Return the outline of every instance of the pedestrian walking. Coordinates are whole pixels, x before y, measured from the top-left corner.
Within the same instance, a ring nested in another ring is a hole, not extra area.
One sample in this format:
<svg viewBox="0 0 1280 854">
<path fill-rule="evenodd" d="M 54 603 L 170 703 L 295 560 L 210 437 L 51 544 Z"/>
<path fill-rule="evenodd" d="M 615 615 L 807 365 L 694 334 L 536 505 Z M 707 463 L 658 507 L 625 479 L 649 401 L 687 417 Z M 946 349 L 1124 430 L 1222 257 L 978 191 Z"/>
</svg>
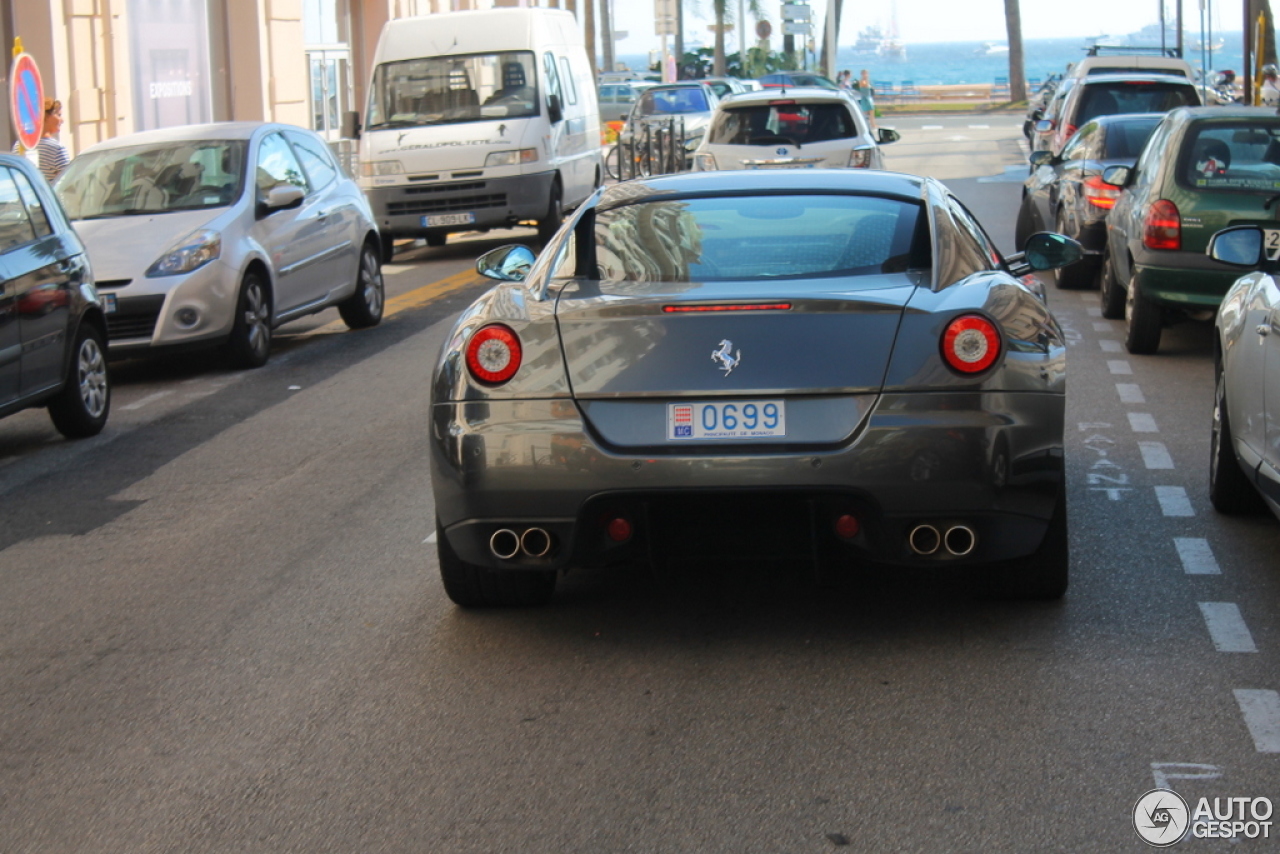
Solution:
<svg viewBox="0 0 1280 854">
<path fill-rule="evenodd" d="M 47 181 L 52 184 L 71 161 L 66 148 L 57 138 L 62 124 L 62 106 L 59 100 L 51 98 L 45 98 L 44 105 L 42 136 L 36 147 L 25 152 L 28 157 L 39 169 Z M 14 152 L 19 154 L 21 143 L 15 143 Z"/>
<path fill-rule="evenodd" d="M 874 89 L 870 80 L 868 70 L 863 69 L 858 80 L 853 82 L 852 87 L 857 96 L 862 110 L 867 120 L 868 125 L 873 131 L 877 129 L 877 124 L 875 118 Z"/>
</svg>

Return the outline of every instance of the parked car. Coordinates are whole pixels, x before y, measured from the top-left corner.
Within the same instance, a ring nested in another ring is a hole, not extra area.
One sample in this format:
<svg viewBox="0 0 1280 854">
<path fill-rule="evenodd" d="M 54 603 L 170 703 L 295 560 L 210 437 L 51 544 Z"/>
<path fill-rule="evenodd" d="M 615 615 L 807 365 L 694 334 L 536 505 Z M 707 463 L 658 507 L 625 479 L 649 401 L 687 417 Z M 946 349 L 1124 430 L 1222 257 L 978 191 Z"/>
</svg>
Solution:
<svg viewBox="0 0 1280 854">
<path fill-rule="evenodd" d="M 1070 140 L 1058 156 L 1046 151 L 1033 152 L 1031 159 L 1032 172 L 1024 184 L 1022 200 L 1015 231 L 1015 245 L 1021 247 L 1032 233 L 1051 230 L 1071 237 L 1082 244 L 1085 255 L 1081 262 L 1056 270 L 1056 283 L 1059 288 L 1088 288 L 1096 285 L 1106 241 L 1106 218 L 1120 193 L 1120 188 L 1103 182 L 1101 175 L 1106 168 L 1116 165 L 1133 166 L 1161 117 L 1153 114 L 1123 114 L 1096 118 L 1086 123 Z"/>
<path fill-rule="evenodd" d="M 322 138 L 308 130 L 284 124 L 245 122 L 175 127 L 119 137 L 85 148 L 57 182 L 58 195 L 88 248 L 104 302 L 113 356 L 225 345 L 233 366 L 258 367 L 267 361 L 275 327 L 335 305 L 349 328 L 371 327 L 382 320 L 384 295 L 378 232 L 364 194 L 339 166 Z"/>
<path fill-rule="evenodd" d="M 1280 228 L 1249 225 L 1228 228 L 1213 235 L 1208 252 L 1218 262 L 1253 270 L 1231 284 L 1217 313 L 1215 343 L 1216 386 L 1211 435 L 1210 499 L 1219 512 L 1234 514 L 1253 512 L 1265 506 L 1280 518 L 1280 369 L 1280 288 L 1275 277 L 1280 270 Z"/>
<path fill-rule="evenodd" d="M 601 122 L 625 121 L 641 92 L 657 84 L 640 81 L 627 81 L 614 83 L 602 83 L 599 87 L 599 104 Z"/>
<path fill-rule="evenodd" d="M 1032 127 L 1028 135 L 1031 151 L 1047 150 L 1052 151 L 1053 137 L 1068 94 L 1076 82 L 1076 78 L 1066 77 L 1058 82 L 1036 121 L 1032 123 Z"/>
<path fill-rule="evenodd" d="M 1069 563 L 1063 458 L 1065 344 L 1054 315 L 1020 277 L 1078 259 L 1079 245 L 1060 235 L 1036 234 L 1023 254 L 1003 259 L 978 222 L 942 184 L 932 179 L 881 171 L 818 169 L 687 174 L 635 180 L 605 188 L 574 214 L 538 258 L 522 245 L 498 248 L 481 257 L 477 269 L 500 282 L 464 312 L 445 343 L 432 379 L 430 438 L 440 572 L 447 596 L 466 607 L 544 603 L 563 569 L 630 561 L 802 555 L 832 573 L 867 563 L 971 572 L 998 594 L 1053 599 L 1066 591 Z"/>
<path fill-rule="evenodd" d="M 643 91 L 633 107 L 619 136 L 619 140 L 624 146 L 642 142 L 646 133 L 674 124 L 678 133 L 682 131 L 687 160 L 691 160 L 693 151 L 705 133 L 719 100 L 710 86 L 702 82 L 688 82 L 656 85 Z"/>
<path fill-rule="evenodd" d="M 701 81 L 710 86 L 717 96 L 722 99 L 730 95 L 742 93 L 762 88 L 754 81 L 744 81 L 731 77 L 713 77 L 706 78 Z M 749 83 L 755 85 L 747 85 Z"/>
<path fill-rule="evenodd" d="M 1076 79 L 1076 83 L 1068 90 L 1058 114 L 1037 124 L 1037 133 L 1046 135 L 1035 139 L 1035 150 L 1048 150 L 1057 155 L 1076 131 L 1088 121 L 1099 116 L 1127 113 L 1164 113 L 1181 106 L 1197 106 L 1202 103 L 1197 89 L 1188 78 L 1173 75 L 1128 73 L 1124 74 L 1098 74 Z"/>
<path fill-rule="evenodd" d="M 1163 117 L 1133 169 L 1121 166 L 1107 168 L 1102 180 L 1125 188 L 1108 217 L 1108 237 L 1100 288 L 1103 316 L 1126 318 L 1126 348 L 1133 353 L 1156 353 L 1165 323 L 1184 318 L 1209 320 L 1239 273 L 1239 269 L 1205 256 L 1210 235 L 1231 225 L 1274 223 L 1280 182 L 1280 116 L 1271 108 L 1231 106 L 1180 108 Z"/>
<path fill-rule="evenodd" d="M 31 407 L 46 407 L 56 429 L 70 439 L 99 434 L 108 419 L 111 395 L 110 375 L 106 361 L 107 329 L 87 251 L 42 175 L 26 158 L 0 154 L 0 417 Z"/>
<path fill-rule="evenodd" d="M 783 87 L 814 87 L 828 89 L 839 90 L 838 86 L 828 78 L 814 73 L 794 71 L 785 71 L 767 74 L 758 78 L 758 81 L 764 89 Z"/>
<path fill-rule="evenodd" d="M 1099 46 L 1095 45 L 1084 58 L 1068 66 L 1067 75 L 1076 79 L 1102 74 L 1162 74 L 1178 76 L 1190 80 L 1195 80 L 1195 70 L 1188 60 L 1165 54 L 1156 49 L 1147 48 L 1145 52 L 1136 52 L 1132 46 Z"/>
<path fill-rule="evenodd" d="M 879 145 L 898 141 L 897 131 L 886 129 L 872 133 L 861 110 L 839 91 L 813 88 L 795 88 L 782 97 L 777 90 L 765 90 L 730 96 L 718 104 L 710 126 L 694 156 L 694 168 L 699 170 L 804 168 L 827 167 L 884 169 L 884 161 Z"/>
<path fill-rule="evenodd" d="M 1028 106 L 1023 126 L 1023 134 L 1029 141 L 1033 139 L 1035 124 L 1045 116 L 1045 112 L 1062 80 L 1062 75 L 1055 74 L 1048 77 L 1028 99 Z"/>
</svg>

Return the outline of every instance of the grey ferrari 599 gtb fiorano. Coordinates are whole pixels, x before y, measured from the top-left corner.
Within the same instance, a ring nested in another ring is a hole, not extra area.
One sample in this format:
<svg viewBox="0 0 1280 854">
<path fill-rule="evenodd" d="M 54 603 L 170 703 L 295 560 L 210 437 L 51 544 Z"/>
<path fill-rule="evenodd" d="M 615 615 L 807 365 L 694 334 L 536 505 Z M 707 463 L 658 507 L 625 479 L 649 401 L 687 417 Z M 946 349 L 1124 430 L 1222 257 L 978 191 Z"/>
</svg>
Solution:
<svg viewBox="0 0 1280 854">
<path fill-rule="evenodd" d="M 1065 265 L 1081 257 L 1078 243 L 1052 233 L 1033 234 L 1022 254 L 1003 259 L 975 219 L 943 185 L 929 178 L 859 169 L 699 173 L 627 182 L 601 190 L 575 212 L 537 258 L 526 247 L 502 247 L 480 258 L 479 270 L 501 282 L 464 311 L 446 342 L 432 379 L 431 441 L 440 573 L 449 598 L 465 607 L 544 604 L 564 569 L 636 561 L 804 557 L 826 573 L 857 566 L 946 568 L 973 574 L 984 590 L 1013 597 L 1058 598 L 1066 591 L 1069 564 L 1063 454 L 1065 351 L 1063 336 L 1031 272 Z"/>
</svg>

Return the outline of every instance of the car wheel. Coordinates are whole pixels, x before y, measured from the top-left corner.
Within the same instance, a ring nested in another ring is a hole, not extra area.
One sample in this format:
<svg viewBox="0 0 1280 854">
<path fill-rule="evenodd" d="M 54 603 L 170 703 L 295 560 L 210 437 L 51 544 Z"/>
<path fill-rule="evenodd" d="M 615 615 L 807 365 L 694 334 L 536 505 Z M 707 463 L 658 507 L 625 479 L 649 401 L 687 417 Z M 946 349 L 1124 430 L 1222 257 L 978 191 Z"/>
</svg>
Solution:
<svg viewBox="0 0 1280 854">
<path fill-rule="evenodd" d="M 1091 269 L 1089 263 L 1082 259 L 1071 265 L 1055 270 L 1055 284 L 1059 289 L 1068 290 L 1084 289 L 1092 286 L 1094 282 Z M 1060 208 L 1055 218 L 1055 229 L 1058 233 L 1070 236 L 1065 218 Z"/>
<path fill-rule="evenodd" d="M 991 598 L 1023 600 L 1055 600 L 1064 597 L 1069 582 L 1070 548 L 1068 530 L 1065 481 L 1060 487 L 1054 512 L 1045 535 L 1036 551 L 1027 557 L 1006 561 L 979 569 L 979 590 Z"/>
<path fill-rule="evenodd" d="M 1230 515 L 1240 515 L 1257 513 L 1264 509 L 1264 504 L 1259 494 L 1244 472 L 1234 448 L 1227 406 L 1225 371 L 1220 361 L 1216 373 L 1216 390 L 1212 421 L 1209 495 L 1213 506 L 1219 512 Z"/>
<path fill-rule="evenodd" d="M 232 367 L 242 369 L 261 367 L 268 360 L 272 336 L 270 303 L 263 277 L 258 273 L 252 271 L 246 274 L 241 286 L 235 318 L 228 346 L 229 361 Z"/>
<path fill-rule="evenodd" d="M 447 241 L 447 235 L 441 234 L 428 234 L 425 238 L 426 245 L 433 248 L 437 248 L 445 246 Z"/>
<path fill-rule="evenodd" d="M 338 305 L 340 315 L 349 328 L 354 329 L 376 326 L 383 317 L 385 297 L 384 284 L 378 252 L 374 247 L 366 243 L 361 251 L 355 292 Z"/>
<path fill-rule="evenodd" d="M 538 221 L 538 238 L 544 244 L 550 241 L 558 230 L 563 220 L 563 206 L 561 185 L 558 178 L 553 181 L 549 203 L 546 216 Z"/>
<path fill-rule="evenodd" d="M 110 380 L 104 352 L 105 348 L 102 333 L 89 323 L 82 323 L 76 338 L 64 386 L 47 408 L 55 428 L 66 438 L 82 438 L 98 434 L 105 427 L 110 407 Z"/>
<path fill-rule="evenodd" d="M 1125 299 L 1126 338 L 1125 343 L 1126 349 L 1133 354 L 1153 354 L 1157 352 L 1162 332 L 1163 308 L 1140 293 L 1135 274 L 1130 280 Z"/>
<path fill-rule="evenodd" d="M 1122 319 L 1125 314 L 1125 291 L 1120 287 L 1109 253 L 1105 252 L 1103 258 L 1100 275 L 1099 291 L 1102 317 L 1109 319 Z"/>
<path fill-rule="evenodd" d="M 454 551 L 437 519 L 437 552 L 442 583 L 446 593 L 452 602 L 465 608 L 502 607 L 534 607 L 546 605 L 553 595 L 557 579 L 555 571 L 525 570 L 492 570 L 465 562 Z"/>
</svg>

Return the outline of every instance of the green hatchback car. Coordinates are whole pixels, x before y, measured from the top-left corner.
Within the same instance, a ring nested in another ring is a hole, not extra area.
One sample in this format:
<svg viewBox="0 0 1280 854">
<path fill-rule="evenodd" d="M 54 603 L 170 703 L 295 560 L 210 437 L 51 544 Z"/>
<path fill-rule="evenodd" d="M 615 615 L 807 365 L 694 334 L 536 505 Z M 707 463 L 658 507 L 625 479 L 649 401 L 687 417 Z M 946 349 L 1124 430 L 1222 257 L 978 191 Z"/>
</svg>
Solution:
<svg viewBox="0 0 1280 854">
<path fill-rule="evenodd" d="M 1126 320 L 1125 345 L 1132 354 L 1156 353 L 1164 326 L 1181 319 L 1210 320 L 1240 271 L 1205 254 L 1211 235 L 1232 225 L 1274 226 L 1280 218 L 1280 116 L 1272 108 L 1216 107 L 1178 108 L 1168 113 L 1153 133 L 1134 167 L 1115 166 L 1104 171 L 1103 180 L 1124 188 L 1108 218 L 1100 291 L 1103 317 Z"/>
</svg>

